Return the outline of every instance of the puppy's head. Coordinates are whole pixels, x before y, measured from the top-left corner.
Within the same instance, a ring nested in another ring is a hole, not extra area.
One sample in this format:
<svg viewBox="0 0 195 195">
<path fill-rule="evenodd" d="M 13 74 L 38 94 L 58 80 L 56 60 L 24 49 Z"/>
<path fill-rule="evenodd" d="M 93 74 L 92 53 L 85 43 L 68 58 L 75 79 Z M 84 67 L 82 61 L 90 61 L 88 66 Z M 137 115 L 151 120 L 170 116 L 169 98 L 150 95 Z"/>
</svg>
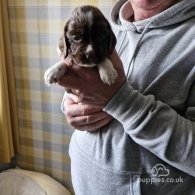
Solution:
<svg viewBox="0 0 195 195">
<path fill-rule="evenodd" d="M 89 66 L 87 67 L 93 66 L 103 61 L 106 57 L 110 55 L 115 47 L 116 43 L 116 39 L 114 33 L 112 32 L 110 24 L 98 8 L 91 6 L 82 6 L 73 10 L 71 18 L 67 22 L 64 29 L 64 40 L 65 44 L 63 50 L 64 50 L 65 58 L 70 52 L 76 62 L 77 63 L 82 66 Z"/>
</svg>

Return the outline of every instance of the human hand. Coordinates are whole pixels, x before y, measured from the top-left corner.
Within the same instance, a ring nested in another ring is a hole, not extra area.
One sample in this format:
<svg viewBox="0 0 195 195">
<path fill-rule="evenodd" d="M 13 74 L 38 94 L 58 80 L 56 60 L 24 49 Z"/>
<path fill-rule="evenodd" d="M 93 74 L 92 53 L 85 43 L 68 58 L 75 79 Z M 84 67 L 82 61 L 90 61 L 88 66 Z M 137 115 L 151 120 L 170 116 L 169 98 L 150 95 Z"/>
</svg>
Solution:
<svg viewBox="0 0 195 195">
<path fill-rule="evenodd" d="M 66 88 L 71 89 L 71 93 L 75 95 L 76 98 L 73 100 L 77 103 L 89 104 L 103 108 L 107 103 L 115 94 L 121 86 L 122 86 L 126 79 L 122 63 L 115 49 L 110 57 L 111 61 L 118 74 L 118 76 L 114 84 L 110 85 L 110 86 L 106 84 L 102 83 L 102 82 L 98 73 L 97 69 L 93 68 L 87 68 L 74 64 L 73 65 L 68 67 L 68 69 L 66 73 L 58 83 L 60 85 Z"/>
<path fill-rule="evenodd" d="M 69 97 L 68 96 L 64 102 L 65 112 L 67 119 L 68 123 L 74 128 L 79 130 L 88 131 L 94 131 L 99 129 L 107 124 L 113 119 L 110 115 L 103 111 L 102 110 L 100 107 L 91 105 L 81 104 L 74 102 L 74 100 Z"/>
</svg>

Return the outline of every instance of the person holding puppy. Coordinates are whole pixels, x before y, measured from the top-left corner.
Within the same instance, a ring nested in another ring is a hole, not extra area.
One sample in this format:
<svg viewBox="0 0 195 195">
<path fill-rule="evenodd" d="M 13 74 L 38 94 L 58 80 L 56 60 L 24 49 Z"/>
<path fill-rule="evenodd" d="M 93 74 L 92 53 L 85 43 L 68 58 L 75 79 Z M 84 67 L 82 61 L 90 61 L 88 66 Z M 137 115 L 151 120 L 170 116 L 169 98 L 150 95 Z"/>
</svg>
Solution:
<svg viewBox="0 0 195 195">
<path fill-rule="evenodd" d="M 73 186 L 76 194 L 81 195 L 127 194 L 144 195 L 152 194 L 165 195 L 181 195 L 186 194 L 195 195 L 195 91 L 195 0 L 119 0 L 112 10 L 111 23 L 117 39 L 116 51 L 109 57 L 118 73 L 115 83 L 109 86 L 102 83 L 96 69 L 83 68 L 76 65 L 71 66 L 65 76 L 60 80 L 59 85 L 70 89 L 70 94 L 62 101 L 62 107 L 70 125 L 76 129 L 72 135 L 69 152 L 71 159 L 71 170 Z"/>
</svg>

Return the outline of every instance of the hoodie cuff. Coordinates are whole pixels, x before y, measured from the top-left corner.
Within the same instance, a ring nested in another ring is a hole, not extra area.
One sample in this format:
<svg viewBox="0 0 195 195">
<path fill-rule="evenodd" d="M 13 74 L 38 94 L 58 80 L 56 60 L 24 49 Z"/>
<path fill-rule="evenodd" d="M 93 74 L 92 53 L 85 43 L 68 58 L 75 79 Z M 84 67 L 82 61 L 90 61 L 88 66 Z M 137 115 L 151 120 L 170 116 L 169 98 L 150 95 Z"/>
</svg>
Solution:
<svg viewBox="0 0 195 195">
<path fill-rule="evenodd" d="M 129 84 L 127 80 L 115 95 L 108 103 L 104 108 L 103 110 L 110 114 L 112 116 L 120 122 L 121 122 L 124 128 L 128 127 L 130 124 L 134 123 L 142 113 L 144 110 L 150 99 L 150 96 L 145 96 L 138 91 L 133 89 Z"/>
</svg>

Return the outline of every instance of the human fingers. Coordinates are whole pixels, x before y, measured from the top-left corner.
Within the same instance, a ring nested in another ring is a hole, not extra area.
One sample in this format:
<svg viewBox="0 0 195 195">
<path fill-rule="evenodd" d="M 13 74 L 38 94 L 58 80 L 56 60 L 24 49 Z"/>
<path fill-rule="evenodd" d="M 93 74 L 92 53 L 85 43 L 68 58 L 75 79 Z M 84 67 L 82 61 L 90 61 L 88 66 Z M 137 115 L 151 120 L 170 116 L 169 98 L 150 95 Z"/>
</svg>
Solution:
<svg viewBox="0 0 195 195">
<path fill-rule="evenodd" d="M 71 89 L 70 92 L 68 95 L 67 101 L 64 102 L 67 104 L 78 104 L 79 103 L 79 99 L 78 96 L 73 94 Z"/>
<path fill-rule="evenodd" d="M 74 101 L 74 100 L 69 97 L 67 97 L 64 103 L 64 105 L 66 112 L 66 116 L 71 117 L 83 116 L 98 112 L 99 112 L 103 109 L 97 106 L 90 105 L 84 104 L 79 104 Z"/>
<path fill-rule="evenodd" d="M 67 97 L 65 101 L 65 107 L 67 120 L 69 124 L 73 127 L 78 129 L 78 128 L 82 127 L 83 130 L 86 127 L 85 131 L 86 130 L 93 130 L 97 129 L 106 124 L 113 119 L 112 118 L 112 117 L 101 109 L 100 107 L 90 105 L 80 104 L 75 103 L 74 100 L 68 97 Z"/>
<path fill-rule="evenodd" d="M 88 115 L 80 116 L 74 116 L 74 117 L 71 115 L 67 114 L 66 117 L 67 115 L 67 120 L 70 125 L 75 128 L 77 128 L 77 127 L 86 125 L 86 126 L 97 122 L 107 118 L 111 118 L 109 119 L 113 118 L 105 112 L 101 111 L 100 112 L 94 113 Z"/>
<path fill-rule="evenodd" d="M 105 118 L 100 120 L 93 123 L 79 126 L 76 126 L 75 129 L 82 131 L 90 131 L 88 132 L 96 131 L 108 124 L 114 119 L 111 117 L 107 117 Z"/>
</svg>

